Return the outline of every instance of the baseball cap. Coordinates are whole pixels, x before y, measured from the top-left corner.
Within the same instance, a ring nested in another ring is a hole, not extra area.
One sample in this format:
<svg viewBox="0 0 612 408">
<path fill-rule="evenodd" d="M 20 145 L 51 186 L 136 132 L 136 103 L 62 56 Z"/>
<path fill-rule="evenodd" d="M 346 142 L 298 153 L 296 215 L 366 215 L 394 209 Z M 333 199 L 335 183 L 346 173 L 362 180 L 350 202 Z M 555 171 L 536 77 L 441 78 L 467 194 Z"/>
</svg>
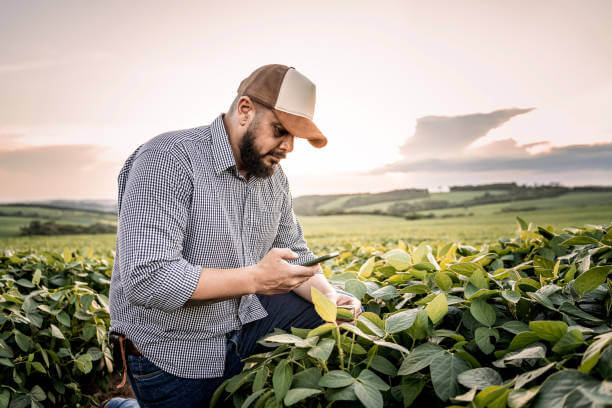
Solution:
<svg viewBox="0 0 612 408">
<path fill-rule="evenodd" d="M 327 144 L 327 139 L 312 121 L 314 113 L 316 94 L 316 87 L 309 79 L 292 67 L 279 64 L 269 64 L 258 68 L 240 83 L 237 94 L 248 96 L 255 101 L 271 109 L 285 129 L 294 136 L 307 139 L 314 147 L 321 148 Z"/>
</svg>

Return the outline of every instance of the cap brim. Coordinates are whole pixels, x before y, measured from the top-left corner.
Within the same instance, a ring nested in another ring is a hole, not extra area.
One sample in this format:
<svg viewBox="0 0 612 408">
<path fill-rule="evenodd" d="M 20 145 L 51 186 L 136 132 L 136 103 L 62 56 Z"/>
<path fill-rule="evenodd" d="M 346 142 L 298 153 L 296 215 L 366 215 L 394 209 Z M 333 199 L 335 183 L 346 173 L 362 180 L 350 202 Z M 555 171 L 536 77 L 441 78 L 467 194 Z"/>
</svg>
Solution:
<svg viewBox="0 0 612 408">
<path fill-rule="evenodd" d="M 305 138 L 316 148 L 323 148 L 327 143 L 327 139 L 310 119 L 301 116 L 295 115 L 275 109 L 273 110 L 278 119 L 286 130 L 296 137 Z"/>
</svg>

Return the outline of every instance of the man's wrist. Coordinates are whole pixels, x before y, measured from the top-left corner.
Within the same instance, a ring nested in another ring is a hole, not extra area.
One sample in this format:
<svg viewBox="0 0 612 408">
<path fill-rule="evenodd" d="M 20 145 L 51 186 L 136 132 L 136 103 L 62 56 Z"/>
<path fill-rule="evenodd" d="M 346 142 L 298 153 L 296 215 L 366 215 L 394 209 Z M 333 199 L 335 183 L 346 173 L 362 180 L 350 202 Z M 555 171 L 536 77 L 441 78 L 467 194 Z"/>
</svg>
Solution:
<svg viewBox="0 0 612 408">
<path fill-rule="evenodd" d="M 244 281 L 249 294 L 256 294 L 258 289 L 256 277 L 257 265 L 252 265 L 244 268 L 244 275 L 245 277 Z"/>
</svg>

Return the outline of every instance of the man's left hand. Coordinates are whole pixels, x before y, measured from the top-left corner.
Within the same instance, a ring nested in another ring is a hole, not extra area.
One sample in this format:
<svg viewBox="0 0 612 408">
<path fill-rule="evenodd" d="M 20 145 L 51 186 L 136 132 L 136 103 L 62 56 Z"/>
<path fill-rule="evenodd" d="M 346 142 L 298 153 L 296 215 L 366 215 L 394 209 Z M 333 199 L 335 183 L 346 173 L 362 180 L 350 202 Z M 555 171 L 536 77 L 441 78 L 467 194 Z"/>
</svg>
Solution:
<svg viewBox="0 0 612 408">
<path fill-rule="evenodd" d="M 331 293 L 326 296 L 331 300 L 338 306 L 350 306 L 356 320 L 362 311 L 361 308 L 361 302 L 357 298 L 341 293 L 335 292 L 337 293 Z M 347 321 L 341 320 L 337 320 L 336 323 L 340 324 Z"/>
</svg>

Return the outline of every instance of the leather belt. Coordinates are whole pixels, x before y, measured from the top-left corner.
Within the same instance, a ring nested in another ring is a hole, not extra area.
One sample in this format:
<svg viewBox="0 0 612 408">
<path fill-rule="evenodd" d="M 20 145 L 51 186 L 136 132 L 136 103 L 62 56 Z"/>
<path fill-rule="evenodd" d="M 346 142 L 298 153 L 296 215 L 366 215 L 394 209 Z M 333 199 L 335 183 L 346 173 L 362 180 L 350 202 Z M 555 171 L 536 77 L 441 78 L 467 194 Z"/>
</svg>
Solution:
<svg viewBox="0 0 612 408">
<path fill-rule="evenodd" d="M 120 346 L 120 342 L 123 338 L 123 344 L 124 350 L 126 354 L 138 356 L 143 356 L 140 352 L 132 342 L 131 340 L 126 337 L 122 334 L 114 332 L 112 332 L 109 337 L 111 343 L 115 346 Z"/>
<path fill-rule="evenodd" d="M 120 354 L 123 366 L 123 376 L 122 380 L 120 384 L 116 386 L 117 389 L 121 388 L 126 384 L 127 376 L 127 371 L 128 369 L 125 354 L 137 356 L 143 356 L 139 351 L 129 339 L 124 335 L 120 333 L 114 332 L 109 333 L 109 340 L 113 347 L 119 347 L 120 351 Z"/>
</svg>

